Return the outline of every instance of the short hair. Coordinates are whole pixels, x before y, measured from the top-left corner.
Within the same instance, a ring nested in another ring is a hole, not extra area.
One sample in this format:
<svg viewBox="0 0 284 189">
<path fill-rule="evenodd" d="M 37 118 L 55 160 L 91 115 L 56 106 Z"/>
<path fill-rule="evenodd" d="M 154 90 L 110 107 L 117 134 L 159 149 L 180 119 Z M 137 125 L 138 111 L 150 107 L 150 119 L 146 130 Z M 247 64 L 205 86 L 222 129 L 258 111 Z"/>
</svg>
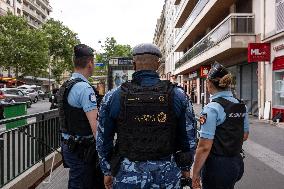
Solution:
<svg viewBox="0 0 284 189">
<path fill-rule="evenodd" d="M 137 55 L 133 57 L 133 60 L 134 62 L 139 64 L 138 66 L 136 63 L 136 66 L 142 67 L 146 69 L 147 68 L 156 69 L 154 64 L 151 63 L 156 62 L 160 61 L 159 60 L 159 57 L 156 56 L 151 54 L 144 54 L 142 55 Z"/>
<path fill-rule="evenodd" d="M 90 56 L 82 56 L 84 57 L 74 58 L 74 64 L 75 68 L 86 68 L 86 67 L 89 62 L 94 60 L 94 58 Z"/>
</svg>

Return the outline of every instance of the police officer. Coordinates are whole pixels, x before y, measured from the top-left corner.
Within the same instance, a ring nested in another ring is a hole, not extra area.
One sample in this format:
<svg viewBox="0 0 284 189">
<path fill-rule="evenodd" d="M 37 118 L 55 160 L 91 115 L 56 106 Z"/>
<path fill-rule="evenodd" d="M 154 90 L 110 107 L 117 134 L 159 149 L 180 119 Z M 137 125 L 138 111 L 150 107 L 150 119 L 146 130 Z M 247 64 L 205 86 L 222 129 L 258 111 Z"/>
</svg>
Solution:
<svg viewBox="0 0 284 189">
<path fill-rule="evenodd" d="M 58 102 L 60 118 L 60 122 L 62 135 L 62 149 L 64 164 L 66 168 L 70 168 L 69 173 L 68 189 L 79 189 L 103 188 L 103 174 L 99 175 L 99 171 L 96 167 L 96 160 L 95 141 L 97 110 L 96 96 L 93 88 L 87 80 L 92 74 L 94 69 L 94 53 L 93 49 L 83 44 L 80 44 L 74 47 L 74 61 L 75 71 L 70 79 L 63 84 L 59 90 L 58 95 Z"/>
<path fill-rule="evenodd" d="M 125 83 L 106 94 L 101 105 L 99 115 L 97 139 L 97 148 L 100 160 L 101 167 L 105 177 L 105 187 L 122 189 L 135 188 L 180 188 L 180 184 L 181 170 L 183 176 L 189 178 L 189 173 L 195 149 L 195 144 L 196 134 L 194 114 L 191 101 L 182 89 L 173 84 L 168 81 L 161 81 L 156 71 L 160 64 L 158 59 L 162 56 L 160 50 L 154 44 L 140 44 L 133 49 L 133 60 L 135 72 L 132 81 Z M 113 142 L 115 133 L 117 133 L 117 139 L 114 147 Z"/>
<path fill-rule="evenodd" d="M 207 86 L 208 92 L 212 95 L 210 99 L 212 101 L 207 105 L 205 106 L 201 114 L 200 122 L 201 122 L 200 138 L 196 152 L 195 160 L 193 168 L 193 178 L 192 180 L 194 188 L 200 188 L 200 175 L 201 173 L 202 187 L 204 189 L 233 189 L 236 182 L 242 177 L 244 170 L 244 166 L 243 159 L 241 155 L 242 146 L 243 142 L 248 138 L 249 128 L 248 116 L 245 105 L 235 98 L 230 90 L 230 86 L 232 82 L 232 77 L 225 67 L 218 63 L 215 63 L 209 72 L 207 80 Z"/>
</svg>

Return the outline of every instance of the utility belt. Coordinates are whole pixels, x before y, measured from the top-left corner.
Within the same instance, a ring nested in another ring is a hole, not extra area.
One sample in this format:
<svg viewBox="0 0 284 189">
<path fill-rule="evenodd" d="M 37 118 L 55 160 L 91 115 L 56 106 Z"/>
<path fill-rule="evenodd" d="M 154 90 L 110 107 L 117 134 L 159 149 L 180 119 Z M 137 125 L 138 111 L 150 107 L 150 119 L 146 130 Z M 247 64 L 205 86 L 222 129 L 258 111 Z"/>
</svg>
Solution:
<svg viewBox="0 0 284 189">
<path fill-rule="evenodd" d="M 63 144 L 67 145 L 68 149 L 71 153 L 73 153 L 77 154 L 78 158 L 81 159 L 87 163 L 93 163 L 97 162 L 98 158 L 97 159 L 96 144 L 94 137 L 90 138 L 79 137 L 70 135 L 67 139 L 63 137 L 61 137 L 61 140 Z"/>
</svg>

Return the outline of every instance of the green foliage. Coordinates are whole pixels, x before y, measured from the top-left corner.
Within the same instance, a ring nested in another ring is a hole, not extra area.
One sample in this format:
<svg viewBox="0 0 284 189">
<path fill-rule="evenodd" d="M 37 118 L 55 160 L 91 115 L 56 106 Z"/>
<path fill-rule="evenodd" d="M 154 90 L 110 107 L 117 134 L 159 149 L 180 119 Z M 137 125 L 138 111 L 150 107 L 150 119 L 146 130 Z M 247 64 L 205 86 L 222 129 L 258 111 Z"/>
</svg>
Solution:
<svg viewBox="0 0 284 189">
<path fill-rule="evenodd" d="M 14 68 L 16 72 L 16 77 L 31 75 L 36 77 L 39 76 L 46 75 L 49 65 L 53 76 L 58 83 L 62 74 L 66 71 L 71 71 L 73 68 L 73 47 L 80 42 L 76 33 L 72 32 L 68 27 L 64 26 L 61 22 L 51 19 L 40 29 L 34 29 L 30 28 L 26 20 L 22 17 L 15 16 L 8 12 L 8 16 L 0 16 L 0 66 L 6 69 L 10 68 Z"/>
<path fill-rule="evenodd" d="M 27 75 L 31 75 L 38 76 L 43 73 L 47 69 L 48 65 L 48 46 L 47 39 L 44 33 L 40 30 L 31 29 L 28 25 L 27 21 L 24 18 L 15 16 L 9 13 L 7 14 L 9 15 L 0 17 L 0 65 L 6 69 L 10 68 L 14 68 L 16 72 L 16 78 L 21 74 L 21 76 Z"/>
<path fill-rule="evenodd" d="M 80 43 L 80 41 L 77 36 L 77 34 L 72 31 L 67 27 L 63 25 L 60 21 L 56 21 L 52 19 L 50 19 L 47 23 L 43 25 L 43 30 L 45 33 L 48 39 L 49 50 L 50 62 L 51 71 L 53 76 L 56 80 L 58 83 L 60 80 L 61 74 L 65 72 L 66 71 L 72 71 L 73 69 L 73 47 L 78 44 Z"/>
<path fill-rule="evenodd" d="M 109 59 L 113 57 L 132 57 L 131 50 L 132 52 L 132 49 L 130 45 L 126 45 L 118 44 L 114 37 L 110 37 L 112 38 L 106 38 L 105 45 L 103 46 L 102 47 L 104 51 L 105 52 L 101 54 L 97 54 L 96 58 L 97 62 L 99 62 L 108 63 Z"/>
</svg>

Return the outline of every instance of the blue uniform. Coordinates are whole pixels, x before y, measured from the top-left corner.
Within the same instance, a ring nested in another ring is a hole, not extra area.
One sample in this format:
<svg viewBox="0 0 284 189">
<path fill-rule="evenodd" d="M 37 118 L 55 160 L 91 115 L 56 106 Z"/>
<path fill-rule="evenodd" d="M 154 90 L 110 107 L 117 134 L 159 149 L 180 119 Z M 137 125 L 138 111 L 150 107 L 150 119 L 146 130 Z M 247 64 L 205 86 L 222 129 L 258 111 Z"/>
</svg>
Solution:
<svg viewBox="0 0 284 189">
<path fill-rule="evenodd" d="M 67 144 L 63 142 L 62 145 L 62 150 L 64 157 L 65 166 L 70 167 L 69 174 L 68 189 L 83 188 L 90 188 L 90 186 L 94 186 L 94 183 L 100 182 L 95 180 L 96 178 L 94 168 L 86 163 L 80 158 L 79 158 L 77 153 L 70 151 Z M 68 95 L 68 103 L 72 106 L 78 108 L 83 108 L 84 112 L 88 112 L 93 110 L 97 108 L 97 102 L 96 104 L 95 94 L 93 89 L 88 82 L 88 80 L 82 75 L 78 73 L 73 73 L 71 79 L 79 78 L 87 82 L 79 82 L 74 85 L 70 91 Z M 66 140 L 68 140 L 70 136 L 66 133 L 62 133 L 62 137 Z M 90 138 L 94 136 L 93 135 L 88 136 L 79 136 L 82 137 Z"/>
<path fill-rule="evenodd" d="M 79 73 L 73 73 L 71 79 L 74 79 L 79 78 L 87 82 L 79 82 L 74 85 L 70 91 L 68 95 L 68 103 L 72 106 L 78 108 L 83 108 L 84 112 L 87 112 L 97 109 L 97 103 L 95 97 L 95 93 L 93 89 L 86 78 L 81 74 Z M 62 135 L 64 139 L 68 139 L 69 137 L 69 135 L 62 133 Z M 88 137 L 93 137 L 91 136 L 90 136 Z"/>
<path fill-rule="evenodd" d="M 166 160 L 162 161 L 132 162 L 126 158 L 121 163 L 120 169 L 114 180 L 114 188 L 179 188 L 180 172 L 180 168 L 178 168 L 172 156 Z M 97 150 L 99 155 L 101 168 L 105 176 L 106 175 L 111 175 L 110 164 L 109 158 L 113 150 L 113 143 L 116 126 L 116 119 L 118 118 L 120 111 L 120 93 L 121 89 L 119 87 L 107 93 L 103 99 L 99 113 L 99 117 L 97 135 Z M 174 88 L 174 111 L 179 119 L 178 128 L 181 134 L 178 138 L 181 149 L 185 152 L 190 152 L 194 155 L 196 143 L 195 144 L 196 135 L 194 115 L 191 102 L 183 90 L 179 88 Z M 133 78 L 140 81 L 141 86 L 152 86 L 156 84 L 160 81 L 157 73 L 152 71 L 140 71 L 133 74 Z M 181 167 L 182 170 L 189 170 L 190 166 L 186 167 Z"/>
<path fill-rule="evenodd" d="M 242 177 L 244 170 L 244 165 L 242 157 L 239 155 L 231 157 L 221 156 L 210 154 L 207 159 L 203 168 L 201 172 L 202 181 L 203 185 L 203 189 L 217 188 L 224 189 L 234 188 L 234 184 Z M 214 139 L 216 128 L 223 123 L 226 119 L 226 114 L 223 107 L 219 103 L 215 102 L 210 102 L 208 105 L 206 105 L 201 113 L 206 118 L 205 123 L 201 125 L 201 129 L 199 132 L 201 138 L 210 139 Z M 231 91 L 223 91 L 215 94 L 209 99 L 212 100 L 221 97 L 232 102 L 237 103 L 239 102 L 233 95 Z M 244 132 L 249 132 L 249 126 L 248 113 L 246 113 L 244 119 Z M 220 164 L 222 166 L 220 169 Z"/>
<path fill-rule="evenodd" d="M 199 130 L 200 137 L 207 139 L 214 139 L 215 132 L 216 128 L 224 122 L 226 118 L 226 114 L 224 111 L 224 109 L 219 103 L 215 102 L 210 102 L 210 103 L 206 105 L 201 113 L 201 115 L 206 115 L 206 121 L 202 126 L 200 132 Z M 210 101 L 217 98 L 222 97 L 232 102 L 236 103 L 240 102 L 235 98 L 234 99 L 232 92 L 230 91 L 223 91 L 217 93 L 210 97 Z M 245 116 L 244 123 L 244 132 L 249 132 L 249 127 L 248 112 Z"/>
</svg>

